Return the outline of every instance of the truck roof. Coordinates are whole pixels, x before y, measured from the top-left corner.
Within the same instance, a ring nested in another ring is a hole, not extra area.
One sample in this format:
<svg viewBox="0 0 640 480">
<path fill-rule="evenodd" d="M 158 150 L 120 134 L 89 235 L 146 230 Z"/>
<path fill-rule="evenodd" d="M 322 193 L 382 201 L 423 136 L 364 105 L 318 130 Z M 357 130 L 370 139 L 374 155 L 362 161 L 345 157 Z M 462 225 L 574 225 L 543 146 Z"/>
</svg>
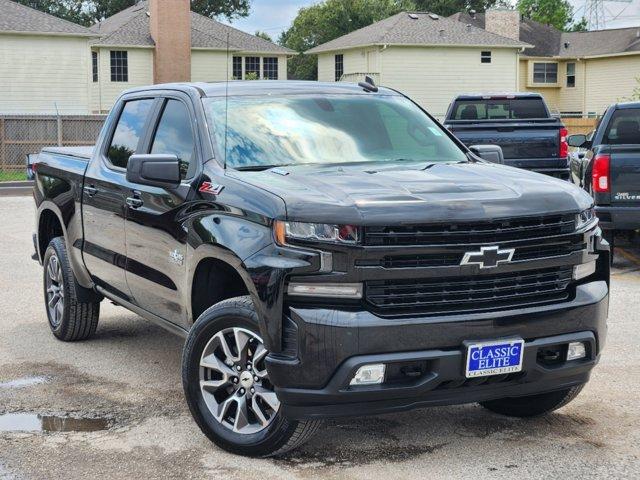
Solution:
<svg viewBox="0 0 640 480">
<path fill-rule="evenodd" d="M 369 93 L 355 83 L 337 82 L 295 81 L 262 80 L 250 81 L 252 80 L 239 81 L 235 80 L 227 82 L 213 82 L 209 83 L 201 82 L 179 83 L 161 84 L 129 89 L 124 93 L 159 90 L 177 90 L 187 92 L 195 90 L 203 97 L 218 97 L 227 95 L 227 88 L 229 96 L 243 96 L 277 94 L 361 94 L 365 95 Z M 378 95 L 400 95 L 399 93 L 391 89 L 379 87 Z"/>
<path fill-rule="evenodd" d="M 463 100 L 480 100 L 503 99 L 514 99 L 543 98 L 539 93 L 529 92 L 498 92 L 496 93 L 475 93 L 461 94 L 455 97 L 454 101 Z"/>
<path fill-rule="evenodd" d="M 633 109 L 640 108 L 640 101 L 633 101 L 629 102 L 625 102 L 617 103 L 615 106 L 616 109 Z"/>
</svg>

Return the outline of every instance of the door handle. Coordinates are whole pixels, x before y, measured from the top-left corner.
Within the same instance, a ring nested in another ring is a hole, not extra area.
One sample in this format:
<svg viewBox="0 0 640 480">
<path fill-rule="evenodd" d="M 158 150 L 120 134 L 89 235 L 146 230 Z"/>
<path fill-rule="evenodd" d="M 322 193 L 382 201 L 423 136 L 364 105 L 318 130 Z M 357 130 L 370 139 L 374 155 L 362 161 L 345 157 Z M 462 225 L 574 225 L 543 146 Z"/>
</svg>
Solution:
<svg viewBox="0 0 640 480">
<path fill-rule="evenodd" d="M 89 185 L 91 186 L 86 186 L 84 187 L 84 191 L 89 197 L 93 197 L 98 193 L 98 189 L 93 185 Z"/>
<path fill-rule="evenodd" d="M 143 200 L 138 197 L 128 197 L 126 200 L 127 205 L 133 209 L 137 209 L 143 206 L 144 203 Z"/>
</svg>

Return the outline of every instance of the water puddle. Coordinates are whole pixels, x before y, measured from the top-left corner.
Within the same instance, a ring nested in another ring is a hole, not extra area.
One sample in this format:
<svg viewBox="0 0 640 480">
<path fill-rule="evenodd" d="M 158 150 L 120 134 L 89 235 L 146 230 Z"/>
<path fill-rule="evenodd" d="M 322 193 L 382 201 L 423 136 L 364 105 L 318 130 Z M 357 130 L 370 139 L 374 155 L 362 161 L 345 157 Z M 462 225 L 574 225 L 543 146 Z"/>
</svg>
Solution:
<svg viewBox="0 0 640 480">
<path fill-rule="evenodd" d="M 60 416 L 51 416 L 28 413 L 12 413 L 0 415 L 0 432 L 89 432 L 109 429 L 110 424 L 110 420 L 102 418 L 80 418 Z"/>
<path fill-rule="evenodd" d="M 35 376 L 31 377 L 25 377 L 17 379 L 4 382 L 0 382 L 0 389 L 15 389 L 24 388 L 45 383 L 47 382 L 47 378 L 43 376 Z"/>
</svg>

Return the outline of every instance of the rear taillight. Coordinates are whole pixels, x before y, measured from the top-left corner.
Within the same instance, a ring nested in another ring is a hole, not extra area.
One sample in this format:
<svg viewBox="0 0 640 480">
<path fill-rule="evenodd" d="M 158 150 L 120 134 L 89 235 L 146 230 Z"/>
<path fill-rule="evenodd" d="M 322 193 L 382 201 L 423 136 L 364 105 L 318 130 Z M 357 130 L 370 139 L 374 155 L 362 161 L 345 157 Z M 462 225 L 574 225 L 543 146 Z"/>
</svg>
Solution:
<svg viewBox="0 0 640 480">
<path fill-rule="evenodd" d="M 569 146 L 567 140 L 568 134 L 568 130 L 565 128 L 561 128 L 559 135 L 559 158 L 566 158 L 569 153 Z"/>
<path fill-rule="evenodd" d="M 597 155 L 594 159 L 592 173 L 592 182 L 593 192 L 602 193 L 610 193 L 610 155 Z"/>
</svg>

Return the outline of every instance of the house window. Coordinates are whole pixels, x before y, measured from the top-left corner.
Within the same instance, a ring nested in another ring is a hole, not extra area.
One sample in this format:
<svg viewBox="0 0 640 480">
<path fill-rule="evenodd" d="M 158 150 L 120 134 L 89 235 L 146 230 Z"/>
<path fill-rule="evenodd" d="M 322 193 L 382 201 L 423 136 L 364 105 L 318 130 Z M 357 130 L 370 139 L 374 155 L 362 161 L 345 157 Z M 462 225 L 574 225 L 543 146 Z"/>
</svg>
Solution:
<svg viewBox="0 0 640 480">
<path fill-rule="evenodd" d="M 92 57 L 92 70 L 93 82 L 98 82 L 99 78 L 98 73 L 98 52 L 93 51 L 92 53 L 91 51 Z"/>
<path fill-rule="evenodd" d="M 558 63 L 534 63 L 534 74 L 533 79 L 534 83 L 556 84 L 558 75 Z"/>
<path fill-rule="evenodd" d="M 278 80 L 278 57 L 265 57 L 263 60 L 263 75 L 264 79 L 273 80 Z"/>
<path fill-rule="evenodd" d="M 260 78 L 260 57 L 245 57 L 245 79 L 249 79 L 253 78 L 258 79 Z"/>
<path fill-rule="evenodd" d="M 337 54 L 339 55 L 335 55 L 335 82 L 340 81 L 343 75 L 344 71 L 344 61 L 343 54 Z"/>
<path fill-rule="evenodd" d="M 128 51 L 110 51 L 110 58 L 111 80 L 113 82 L 128 82 Z"/>
<path fill-rule="evenodd" d="M 566 84 L 568 88 L 572 88 L 576 86 L 576 64 L 574 63 L 567 63 L 566 66 Z"/>
<path fill-rule="evenodd" d="M 492 63 L 492 52 L 490 51 L 482 51 L 481 54 L 481 63 L 489 64 Z"/>
<path fill-rule="evenodd" d="M 243 78 L 242 73 L 242 57 L 235 56 L 233 57 L 232 70 L 232 78 L 235 80 L 240 80 Z"/>
</svg>

